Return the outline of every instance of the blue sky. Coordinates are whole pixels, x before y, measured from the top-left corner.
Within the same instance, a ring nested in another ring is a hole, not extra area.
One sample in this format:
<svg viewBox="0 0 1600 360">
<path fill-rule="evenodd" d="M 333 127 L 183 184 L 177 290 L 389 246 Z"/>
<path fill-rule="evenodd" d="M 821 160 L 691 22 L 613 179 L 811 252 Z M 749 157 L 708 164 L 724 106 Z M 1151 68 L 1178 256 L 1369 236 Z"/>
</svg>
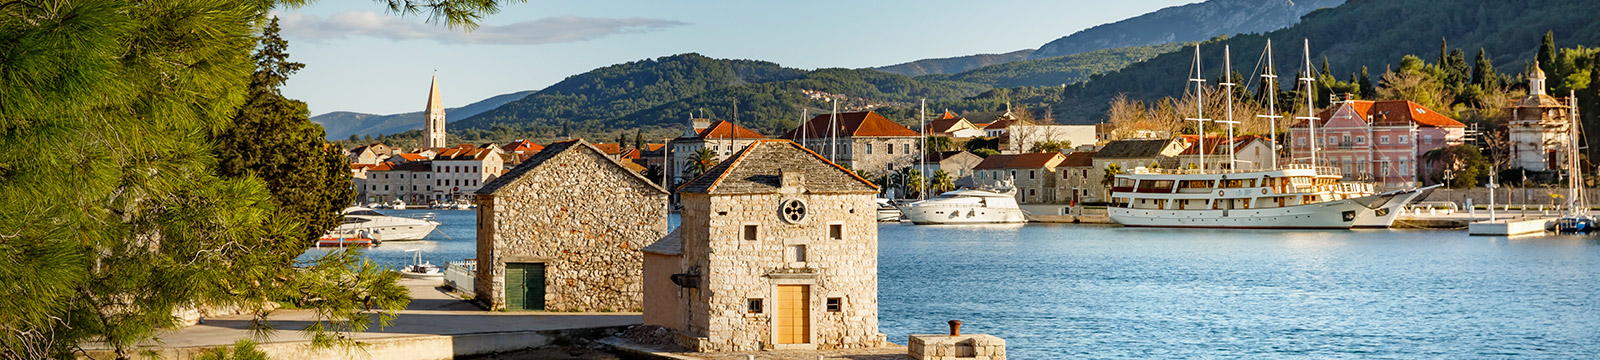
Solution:
<svg viewBox="0 0 1600 360">
<path fill-rule="evenodd" d="M 635 1 L 608 0 L 558 1 L 533 0 L 507 5 L 501 13 L 485 18 L 480 29 L 470 34 L 425 23 L 426 17 L 389 15 L 378 2 L 355 0 L 323 0 L 305 8 L 278 10 L 293 60 L 308 64 L 283 90 L 288 96 L 308 102 L 313 115 L 339 110 L 381 114 L 422 111 L 431 73 L 438 70 L 442 100 L 447 107 L 462 106 L 497 94 L 540 89 L 575 74 L 617 63 L 690 52 L 718 58 L 760 59 L 802 69 L 834 67 L 856 68 L 889 65 L 918 59 L 1005 52 L 1035 47 L 1078 30 L 1197 0 L 1040 1 L 1036 0 L 948 1 L 938 0 L 837 1 L 833 0 L 798 1 L 725 0 Z"/>
</svg>

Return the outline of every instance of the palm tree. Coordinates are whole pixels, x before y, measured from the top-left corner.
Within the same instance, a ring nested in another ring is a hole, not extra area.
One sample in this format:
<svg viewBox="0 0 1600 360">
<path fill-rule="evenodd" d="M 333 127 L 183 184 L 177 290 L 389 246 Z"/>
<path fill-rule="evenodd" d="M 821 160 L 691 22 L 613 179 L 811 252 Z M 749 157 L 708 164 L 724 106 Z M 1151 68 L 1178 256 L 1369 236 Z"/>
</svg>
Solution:
<svg viewBox="0 0 1600 360">
<path fill-rule="evenodd" d="M 911 167 L 901 169 L 900 176 L 903 182 L 903 188 L 904 192 L 908 197 L 915 194 L 920 194 L 923 190 L 923 179 L 922 175 L 918 169 Z"/>
<path fill-rule="evenodd" d="M 684 171 L 685 178 L 690 179 L 696 178 L 710 170 L 719 164 L 720 160 L 712 150 L 702 147 L 694 152 L 686 161 Z"/>
<path fill-rule="evenodd" d="M 940 193 L 947 192 L 953 190 L 955 187 L 953 180 L 948 173 L 941 169 L 939 169 L 933 173 L 929 183 L 930 190 Z"/>
</svg>

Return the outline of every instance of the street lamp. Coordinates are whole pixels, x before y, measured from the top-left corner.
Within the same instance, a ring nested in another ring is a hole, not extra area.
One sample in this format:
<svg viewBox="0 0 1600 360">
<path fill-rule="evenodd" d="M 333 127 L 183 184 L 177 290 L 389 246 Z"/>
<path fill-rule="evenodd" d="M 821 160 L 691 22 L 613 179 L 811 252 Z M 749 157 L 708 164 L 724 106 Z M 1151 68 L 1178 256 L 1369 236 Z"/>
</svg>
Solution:
<svg viewBox="0 0 1600 360">
<path fill-rule="evenodd" d="M 1443 174 L 1443 178 L 1446 183 L 1446 188 L 1450 188 L 1450 183 L 1455 177 L 1455 172 L 1451 169 L 1446 169 Z"/>
</svg>

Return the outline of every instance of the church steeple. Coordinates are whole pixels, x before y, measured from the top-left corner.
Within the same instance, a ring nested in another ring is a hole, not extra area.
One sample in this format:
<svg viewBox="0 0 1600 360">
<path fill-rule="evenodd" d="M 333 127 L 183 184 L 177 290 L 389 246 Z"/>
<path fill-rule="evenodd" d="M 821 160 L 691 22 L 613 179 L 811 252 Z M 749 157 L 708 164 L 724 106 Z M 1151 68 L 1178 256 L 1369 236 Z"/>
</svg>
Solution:
<svg viewBox="0 0 1600 360">
<path fill-rule="evenodd" d="M 425 136 L 424 147 L 435 148 L 446 147 L 445 136 L 445 110 L 441 102 L 436 72 L 433 77 L 427 105 L 424 112 L 425 116 Z"/>
<path fill-rule="evenodd" d="M 1535 60 L 1530 71 L 1530 76 L 1528 76 L 1529 86 L 1529 92 L 1531 96 L 1545 95 L 1546 87 L 1546 76 L 1537 60 Z"/>
</svg>

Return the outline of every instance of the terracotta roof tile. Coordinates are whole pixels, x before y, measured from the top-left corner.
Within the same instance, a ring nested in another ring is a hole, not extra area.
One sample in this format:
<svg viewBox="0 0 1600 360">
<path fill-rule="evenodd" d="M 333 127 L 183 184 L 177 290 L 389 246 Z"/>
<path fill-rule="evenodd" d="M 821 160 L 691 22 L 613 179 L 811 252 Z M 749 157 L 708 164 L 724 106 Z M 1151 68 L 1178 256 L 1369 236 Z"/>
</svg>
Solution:
<svg viewBox="0 0 1600 360">
<path fill-rule="evenodd" d="M 601 150 L 605 153 L 609 155 L 617 155 L 621 153 L 620 144 L 612 143 L 597 143 L 591 145 Z"/>
<path fill-rule="evenodd" d="M 1353 100 L 1340 103 L 1318 113 L 1317 117 L 1320 118 L 1318 125 L 1323 126 L 1330 120 L 1336 111 L 1344 107 L 1349 107 L 1360 117 L 1362 121 L 1379 125 L 1403 125 L 1414 123 L 1424 126 L 1435 127 L 1465 127 L 1463 123 L 1445 116 L 1414 102 L 1403 100 L 1374 101 L 1370 100 Z M 1293 125 L 1293 127 L 1305 127 L 1307 122 L 1301 121 Z"/>
<path fill-rule="evenodd" d="M 764 139 L 766 136 L 728 121 L 721 120 L 717 120 L 698 132 L 698 137 L 704 139 Z"/>
<path fill-rule="evenodd" d="M 876 137 L 899 136 L 915 137 L 920 135 L 917 132 L 893 122 L 873 111 L 861 112 L 839 113 L 837 123 L 839 127 L 839 137 Z M 802 127 L 798 127 L 784 134 L 781 139 L 797 140 L 803 137 L 808 138 L 820 138 L 830 136 L 829 129 L 832 114 L 821 114 L 805 122 Z M 803 135 L 801 129 L 805 130 Z"/>
<path fill-rule="evenodd" d="M 1088 167 L 1092 166 L 1092 160 L 1096 152 L 1092 151 L 1078 151 L 1066 155 L 1064 160 L 1057 166 L 1064 167 Z"/>
<path fill-rule="evenodd" d="M 804 174 L 806 190 L 811 192 L 830 193 L 876 193 L 878 187 L 855 173 L 828 161 L 823 157 L 788 140 L 761 140 L 753 143 L 705 173 L 680 187 L 679 192 L 711 194 L 742 194 L 773 193 L 779 191 L 782 172 L 800 172 Z"/>
</svg>

